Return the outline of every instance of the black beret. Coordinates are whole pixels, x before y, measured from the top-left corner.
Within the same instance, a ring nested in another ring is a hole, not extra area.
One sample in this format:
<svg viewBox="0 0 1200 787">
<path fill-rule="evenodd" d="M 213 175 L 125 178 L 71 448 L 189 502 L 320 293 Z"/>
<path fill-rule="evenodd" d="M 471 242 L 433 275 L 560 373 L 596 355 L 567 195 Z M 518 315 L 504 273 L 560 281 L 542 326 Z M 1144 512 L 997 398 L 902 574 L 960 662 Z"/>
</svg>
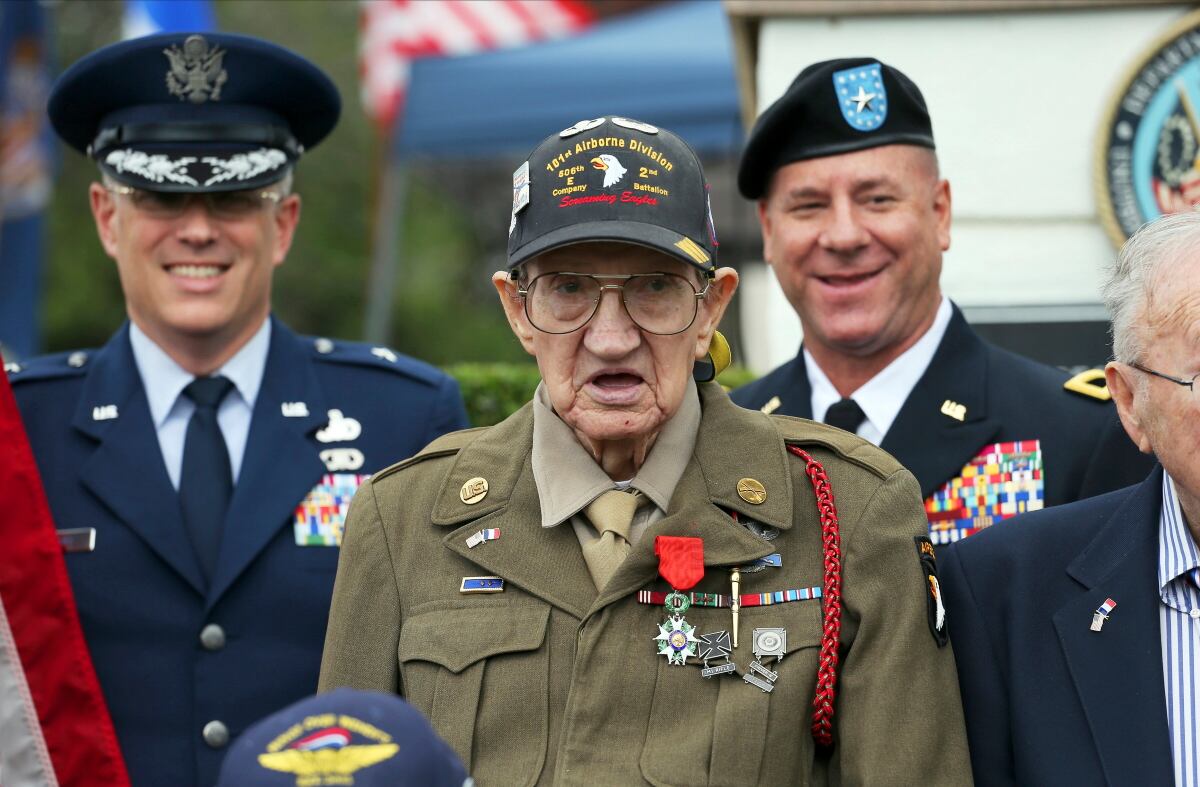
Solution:
<svg viewBox="0 0 1200 787">
<path fill-rule="evenodd" d="M 74 63 L 57 81 L 48 100 L 48 114 L 55 131 L 69 145 L 95 159 L 103 171 L 120 182 L 151 190 L 188 192 L 251 189 L 282 179 L 302 153 L 325 137 L 337 123 L 341 106 L 339 93 L 328 76 L 305 58 L 270 42 L 246 36 L 214 33 L 168 33 L 133 39 L 102 48 Z"/>
<path fill-rule="evenodd" d="M 762 113 L 751 132 L 741 159 L 738 174 L 738 190 L 749 200 L 764 196 L 774 170 L 792 162 L 851 152 L 885 145 L 904 144 L 935 148 L 931 123 L 923 96 L 915 83 L 899 70 L 871 58 L 849 58 L 821 62 L 808 66 L 795 79 L 783 96 Z"/>
<path fill-rule="evenodd" d="M 603 241 L 624 242 L 656 249 L 709 273 L 716 268 L 717 241 L 711 215 L 708 187 L 699 158 L 688 144 L 675 134 L 644 122 L 619 117 L 603 117 L 581 121 L 541 141 L 513 176 L 513 207 L 508 246 L 509 268 L 513 268 L 539 254 L 576 243 Z"/>
</svg>

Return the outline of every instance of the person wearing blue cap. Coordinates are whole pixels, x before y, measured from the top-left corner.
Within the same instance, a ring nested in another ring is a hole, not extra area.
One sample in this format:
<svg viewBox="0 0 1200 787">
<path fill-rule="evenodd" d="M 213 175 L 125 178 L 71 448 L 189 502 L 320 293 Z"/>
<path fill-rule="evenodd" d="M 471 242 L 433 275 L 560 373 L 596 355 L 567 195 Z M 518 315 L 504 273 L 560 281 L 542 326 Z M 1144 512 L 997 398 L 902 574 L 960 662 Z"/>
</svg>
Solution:
<svg viewBox="0 0 1200 787">
<path fill-rule="evenodd" d="M 284 787 L 334 785 L 345 787 L 470 787 L 474 783 L 451 747 L 439 737 L 423 716 L 403 700 L 391 694 L 342 688 L 301 700 L 260 721 L 247 730 L 230 749 L 222 765 L 217 787 Z"/>
<path fill-rule="evenodd" d="M 930 519 L 930 537 L 936 545 L 954 541 L 1018 513 L 1067 502 L 1141 481 L 1150 467 L 1121 429 L 1099 369 L 1072 376 L 984 342 L 940 289 L 942 258 L 951 240 L 951 189 L 939 171 L 930 116 L 919 87 L 900 70 L 871 58 L 849 58 L 815 63 L 802 71 L 780 99 L 761 113 L 739 162 L 738 187 L 743 196 L 757 202 L 766 259 L 801 323 L 805 340 L 796 358 L 731 394 L 744 407 L 822 421 L 857 434 L 892 454 L 917 477 Z"/>
<path fill-rule="evenodd" d="M 101 246 L 115 262 L 130 318 L 102 348 L 37 359 L 8 369 L 64 545 L 82 626 L 134 785 L 212 785 L 225 747 L 255 719 L 314 691 L 347 503 L 366 475 L 467 422 L 458 386 L 447 375 L 386 348 L 298 336 L 271 313 L 271 277 L 286 258 L 300 217 L 300 197 L 291 191 L 295 164 L 335 127 L 341 105 L 331 79 L 306 59 L 264 40 L 225 34 L 167 34 L 132 40 L 101 49 L 71 66 L 55 84 L 47 111 L 62 140 L 97 162 L 101 176 L 88 192 Z"/>
</svg>

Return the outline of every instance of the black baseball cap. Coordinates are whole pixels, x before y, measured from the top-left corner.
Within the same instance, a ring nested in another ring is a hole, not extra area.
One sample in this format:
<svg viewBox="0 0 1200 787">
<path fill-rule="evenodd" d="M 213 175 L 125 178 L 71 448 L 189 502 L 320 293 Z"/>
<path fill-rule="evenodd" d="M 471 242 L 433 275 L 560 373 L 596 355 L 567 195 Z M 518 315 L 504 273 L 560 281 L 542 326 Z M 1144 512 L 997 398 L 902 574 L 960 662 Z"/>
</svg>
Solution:
<svg viewBox="0 0 1200 787">
<path fill-rule="evenodd" d="M 899 70 L 872 58 L 861 57 L 824 61 L 808 66 L 796 78 L 785 93 L 758 118 L 745 147 L 738 171 L 738 189 L 748 200 L 764 196 L 774 171 L 789 163 L 887 145 L 904 144 L 935 148 L 929 113 L 924 98 L 916 84 Z"/>
<path fill-rule="evenodd" d="M 581 121 L 544 139 L 513 174 L 513 207 L 508 246 L 508 263 L 510 270 L 544 252 L 579 243 L 605 241 L 630 243 L 661 251 L 708 273 L 715 271 L 718 244 L 712 220 L 708 187 L 700 161 L 690 146 L 676 134 L 644 122 L 618 117 L 603 117 Z"/>
</svg>

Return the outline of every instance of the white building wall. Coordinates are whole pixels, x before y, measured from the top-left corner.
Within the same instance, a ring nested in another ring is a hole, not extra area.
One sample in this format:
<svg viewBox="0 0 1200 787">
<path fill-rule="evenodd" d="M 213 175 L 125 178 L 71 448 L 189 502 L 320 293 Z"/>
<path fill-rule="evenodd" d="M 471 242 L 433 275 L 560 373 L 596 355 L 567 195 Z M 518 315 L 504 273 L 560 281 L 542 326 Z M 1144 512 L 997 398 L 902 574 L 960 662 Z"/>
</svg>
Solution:
<svg viewBox="0 0 1200 787">
<path fill-rule="evenodd" d="M 1104 319 L 1099 296 L 1100 272 L 1116 252 L 1099 221 L 1093 170 L 1097 135 L 1113 96 L 1143 53 L 1190 7 L 1184 5 L 1149 8 L 1000 14 L 919 15 L 868 17 L 786 17 L 762 20 L 759 43 L 757 85 L 760 112 L 781 95 L 803 66 L 829 58 L 871 56 L 901 69 L 919 85 L 929 105 L 943 173 L 951 182 L 954 215 L 951 250 L 945 258 L 942 287 L 976 321 Z M 762 373 L 794 356 L 800 340 L 798 321 L 766 268 L 746 266 L 741 300 L 747 365 Z"/>
</svg>

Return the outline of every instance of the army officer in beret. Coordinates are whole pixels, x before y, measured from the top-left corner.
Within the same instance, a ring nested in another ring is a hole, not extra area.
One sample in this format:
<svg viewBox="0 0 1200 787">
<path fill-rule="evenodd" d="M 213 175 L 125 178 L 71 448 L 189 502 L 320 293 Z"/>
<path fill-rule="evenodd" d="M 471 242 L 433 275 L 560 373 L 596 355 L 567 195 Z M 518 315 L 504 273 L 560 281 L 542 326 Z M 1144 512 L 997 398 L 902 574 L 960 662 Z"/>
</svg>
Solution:
<svg viewBox="0 0 1200 787">
<path fill-rule="evenodd" d="M 115 261 L 130 318 L 102 348 L 43 358 L 9 370 L 57 526 L 65 530 L 66 560 L 87 641 L 134 785 L 212 785 L 227 744 L 252 722 L 315 689 L 345 507 L 359 483 L 391 457 L 410 454 L 446 430 L 466 426 L 458 386 L 442 372 L 387 349 L 298 336 L 270 314 L 272 274 L 287 256 L 300 216 L 300 197 L 291 191 L 293 167 L 335 126 L 341 101 L 328 76 L 302 57 L 265 41 L 237 36 L 168 34 L 129 41 L 94 52 L 65 71 L 49 99 L 50 120 L 65 142 L 94 159 L 101 172 L 88 194 L 102 248 Z"/>
<path fill-rule="evenodd" d="M 935 563 L 915 482 L 891 457 L 858 437 L 820 424 L 747 411 L 733 405 L 713 376 L 729 357 L 716 328 L 736 288 L 737 274 L 716 262 L 717 247 L 701 165 L 687 143 L 665 129 L 618 116 L 577 122 L 541 142 L 514 175 L 508 268 L 492 277 L 513 332 L 541 369 L 542 381 L 530 403 L 498 426 L 448 435 L 363 484 L 350 509 L 322 667 L 321 689 L 345 686 L 399 692 L 427 715 L 482 785 L 785 785 L 814 783 L 963 784 L 971 781 L 955 672 L 937 592 Z"/>
<path fill-rule="evenodd" d="M 901 71 L 869 57 L 819 62 L 803 70 L 781 98 L 758 118 L 741 160 L 737 183 L 744 197 L 757 201 L 766 258 L 801 322 L 805 342 L 796 358 L 732 394 L 742 406 L 822 421 L 856 433 L 888 451 L 916 476 L 927 504 L 932 540 L 946 544 L 1017 513 L 1066 502 L 1140 481 L 1151 466 L 1120 429 L 1100 370 L 1074 377 L 988 344 L 970 328 L 959 309 L 939 289 L 942 255 L 950 246 L 951 189 L 939 173 L 930 117 L 918 86 Z"/>
</svg>

